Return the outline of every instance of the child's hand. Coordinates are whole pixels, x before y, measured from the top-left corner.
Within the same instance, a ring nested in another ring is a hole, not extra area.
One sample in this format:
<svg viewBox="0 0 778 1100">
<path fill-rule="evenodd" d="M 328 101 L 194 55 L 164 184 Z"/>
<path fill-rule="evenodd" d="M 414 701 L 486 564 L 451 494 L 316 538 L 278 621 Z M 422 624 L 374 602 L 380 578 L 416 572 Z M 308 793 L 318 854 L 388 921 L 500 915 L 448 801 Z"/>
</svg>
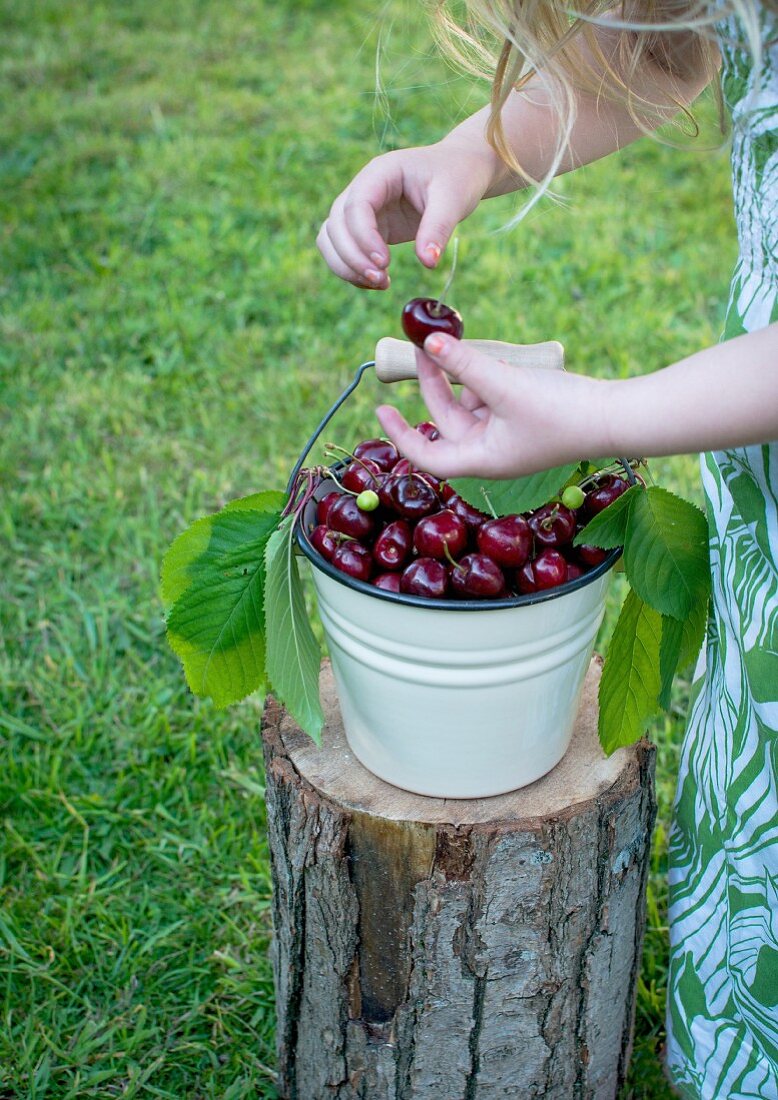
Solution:
<svg viewBox="0 0 778 1100">
<path fill-rule="evenodd" d="M 317 239 L 317 244 L 327 264 L 335 274 L 359 287 L 370 289 L 388 289 L 389 245 L 415 240 L 417 257 L 426 266 L 434 269 L 456 226 L 473 211 L 494 179 L 494 153 L 471 149 L 446 139 L 435 145 L 390 152 L 376 158 L 363 168 L 335 201 Z"/>
<path fill-rule="evenodd" d="M 385 432 L 412 463 L 438 477 L 476 476 L 503 478 L 521 476 L 581 458 L 610 453 L 604 399 L 607 383 L 560 371 L 510 366 L 473 350 L 466 343 L 438 334 L 428 337 L 423 351 L 417 354 L 419 380 L 425 403 L 440 432 L 440 438 L 432 442 L 409 426 L 397 409 L 382 405 L 376 412 Z M 464 385 L 458 396 L 454 396 L 449 379 Z"/>
</svg>

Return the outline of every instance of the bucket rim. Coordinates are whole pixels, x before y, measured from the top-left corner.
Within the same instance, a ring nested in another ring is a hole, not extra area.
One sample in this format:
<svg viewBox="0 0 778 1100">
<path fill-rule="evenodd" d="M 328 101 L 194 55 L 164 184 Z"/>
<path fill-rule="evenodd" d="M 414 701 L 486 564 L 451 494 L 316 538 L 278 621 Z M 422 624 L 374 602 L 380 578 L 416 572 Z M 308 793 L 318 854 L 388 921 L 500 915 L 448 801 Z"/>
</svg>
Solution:
<svg viewBox="0 0 778 1100">
<path fill-rule="evenodd" d="M 614 567 L 622 554 L 622 548 L 616 548 L 607 552 L 604 560 L 582 576 L 547 590 L 499 599 L 437 599 L 387 591 L 367 582 L 349 576 L 327 561 L 311 544 L 301 522 L 297 521 L 295 534 L 298 547 L 314 567 L 331 579 L 349 589 L 390 603 L 427 609 L 469 612 L 477 611 L 504 610 L 546 602 L 572 593 L 593 583 Z"/>
</svg>

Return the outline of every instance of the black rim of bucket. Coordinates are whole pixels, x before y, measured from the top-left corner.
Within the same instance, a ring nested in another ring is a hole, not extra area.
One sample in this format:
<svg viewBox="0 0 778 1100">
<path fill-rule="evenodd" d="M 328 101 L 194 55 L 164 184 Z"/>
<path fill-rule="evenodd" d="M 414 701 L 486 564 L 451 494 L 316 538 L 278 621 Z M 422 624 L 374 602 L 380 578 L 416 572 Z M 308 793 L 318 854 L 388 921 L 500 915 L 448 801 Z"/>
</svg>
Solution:
<svg viewBox="0 0 778 1100">
<path fill-rule="evenodd" d="M 328 561 L 313 547 L 303 526 L 305 521 L 302 515 L 296 524 L 296 538 L 299 548 L 315 567 L 336 582 L 370 597 L 405 606 L 452 611 L 480 611 L 505 609 L 541 603 L 571 593 L 592 583 L 615 566 L 622 553 L 621 547 L 608 551 L 603 561 L 580 577 L 547 590 L 499 599 L 437 599 L 392 592 L 378 588 L 373 584 L 353 578 L 339 570 Z M 331 419 L 359 383 L 365 372 L 376 365 L 373 360 L 359 366 L 354 378 L 323 418 L 307 442 L 291 474 L 287 490 L 289 494 L 308 454 Z M 619 458 L 629 482 L 636 485 L 637 480 L 627 458 Z M 335 472 L 343 468 L 347 463 L 342 460 L 329 467 Z"/>
</svg>

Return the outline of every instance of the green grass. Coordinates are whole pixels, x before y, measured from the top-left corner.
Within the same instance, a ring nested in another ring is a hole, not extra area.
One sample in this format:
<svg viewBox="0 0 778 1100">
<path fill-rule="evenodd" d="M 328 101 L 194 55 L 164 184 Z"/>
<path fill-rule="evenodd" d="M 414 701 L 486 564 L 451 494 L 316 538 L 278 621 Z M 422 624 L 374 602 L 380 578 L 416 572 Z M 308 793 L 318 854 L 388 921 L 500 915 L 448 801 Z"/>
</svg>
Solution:
<svg viewBox="0 0 778 1100">
<path fill-rule="evenodd" d="M 397 249 L 390 295 L 362 295 L 328 275 L 314 247 L 315 232 L 331 200 L 358 167 L 381 148 L 433 140 L 483 97 L 435 57 L 417 4 L 392 0 L 380 8 L 363 0 L 125 0 L 0 0 L 4 32 L 0 53 L 0 541 L 0 1097 L 273 1097 L 272 980 L 267 958 L 269 881 L 256 701 L 224 714 L 191 699 L 165 642 L 156 586 L 160 555 L 185 523 L 236 495 L 283 484 L 305 436 L 381 335 L 397 333 L 399 307 L 412 294 L 440 291 L 444 276 L 422 273 L 408 248 Z M 545 203 L 509 235 L 496 233 L 515 209 L 511 198 L 487 204 L 463 226 L 455 297 L 473 335 L 529 342 L 554 337 L 566 342 L 570 368 L 612 377 L 653 369 L 717 339 L 735 247 L 725 154 L 665 148 L 646 142 L 559 183 L 566 204 Z M 685 699 L 680 683 L 673 717 L 656 724 L 660 804 L 630 1097 L 667 1097 L 657 1062 L 666 966 L 664 846 Z M 372 429 L 378 386 L 364 383 L 331 432 L 344 443 Z M 656 479 L 699 500 L 694 461 L 688 458 L 655 463 Z M 375 55 L 380 36 L 384 98 L 375 95 Z M 413 408 L 413 387 L 403 386 L 398 399 Z"/>
</svg>

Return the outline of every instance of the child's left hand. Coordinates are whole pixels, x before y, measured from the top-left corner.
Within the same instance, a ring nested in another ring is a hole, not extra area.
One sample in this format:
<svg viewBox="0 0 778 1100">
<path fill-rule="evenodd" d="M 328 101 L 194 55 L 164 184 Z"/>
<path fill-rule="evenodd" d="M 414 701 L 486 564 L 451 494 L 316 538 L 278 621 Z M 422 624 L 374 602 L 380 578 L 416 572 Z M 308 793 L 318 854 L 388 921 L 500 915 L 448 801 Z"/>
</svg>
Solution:
<svg viewBox="0 0 778 1100">
<path fill-rule="evenodd" d="M 385 432 L 412 463 L 438 477 L 479 476 L 498 479 L 520 476 L 593 455 L 609 453 L 603 400 L 606 383 L 562 371 L 514 367 L 476 351 L 463 342 L 438 334 L 430 336 L 417 356 L 420 389 L 431 416 L 440 430 L 440 438 L 432 442 L 409 426 L 401 414 L 391 406 L 381 406 L 376 413 Z M 457 398 L 449 380 L 464 385 Z"/>
</svg>

